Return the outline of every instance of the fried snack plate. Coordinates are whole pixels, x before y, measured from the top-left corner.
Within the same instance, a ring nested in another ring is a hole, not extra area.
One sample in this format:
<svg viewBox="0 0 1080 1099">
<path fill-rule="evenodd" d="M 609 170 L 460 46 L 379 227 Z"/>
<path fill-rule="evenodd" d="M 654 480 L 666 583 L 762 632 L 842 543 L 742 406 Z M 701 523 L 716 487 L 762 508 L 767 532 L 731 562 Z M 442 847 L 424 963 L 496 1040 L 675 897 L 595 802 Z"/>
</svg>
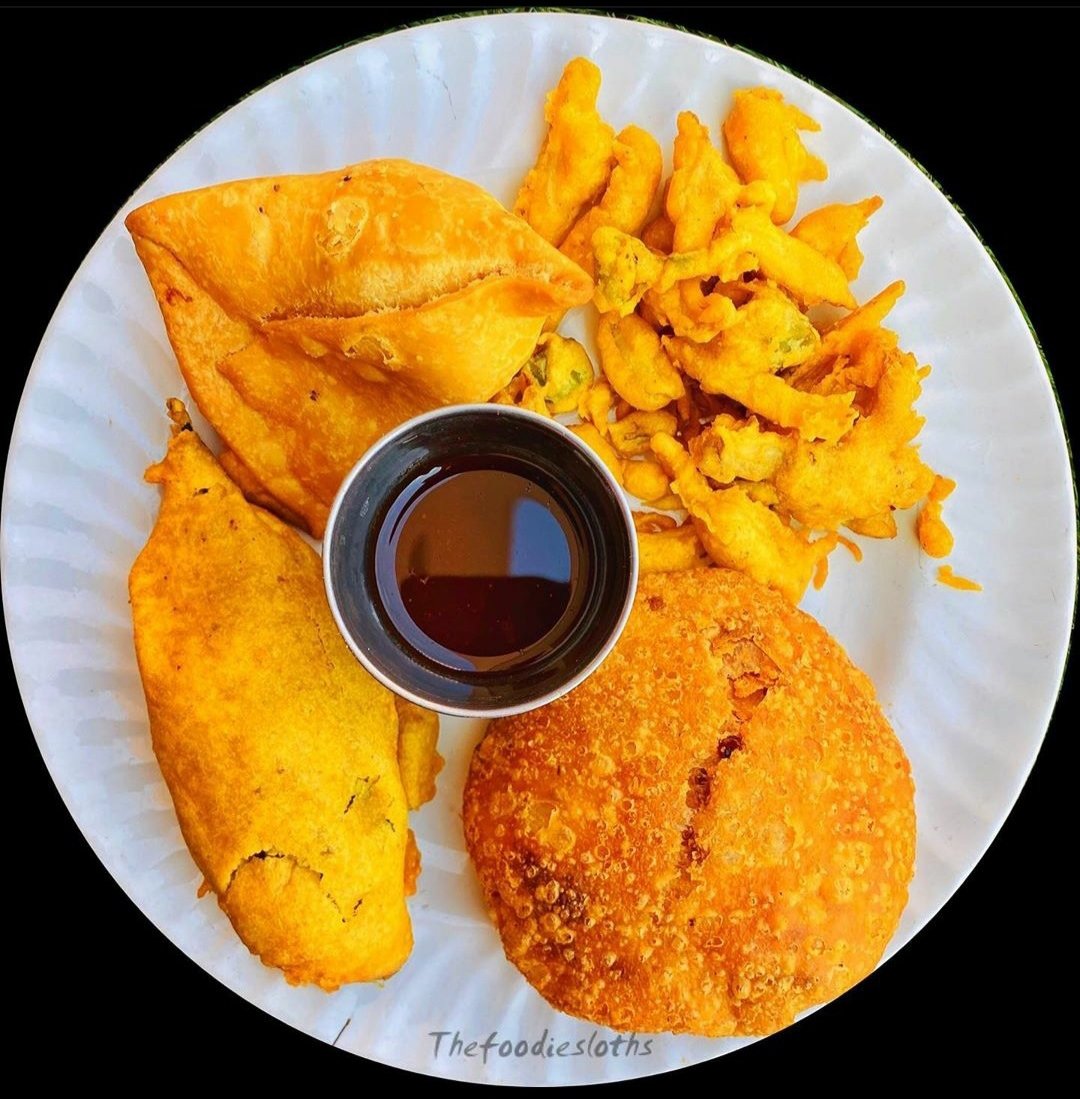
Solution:
<svg viewBox="0 0 1080 1099">
<path fill-rule="evenodd" d="M 870 675 L 914 765 L 920 832 L 916 878 L 892 954 L 925 925 L 971 871 L 1009 811 L 1038 751 L 1060 685 L 1076 593 L 1074 495 L 1064 430 L 1040 352 L 1005 278 L 962 217 L 922 171 L 874 127 L 825 93 L 756 57 L 673 29 L 584 15 L 535 13 L 477 17 L 425 25 L 342 49 L 269 84 L 211 123 L 158 169 L 105 229 L 59 304 L 33 365 L 15 428 L 4 488 L 2 538 L 3 594 L 15 671 L 40 749 L 67 806 L 101 860 L 142 911 L 179 947 L 224 984 L 274 1016 L 330 1044 L 402 1068 L 456 1079 L 521 1084 L 576 1084 L 638 1077 L 719 1056 L 744 1042 L 663 1036 L 613 1057 L 609 1033 L 553 1012 L 505 960 L 466 859 L 459 804 L 468 758 L 482 723 L 444 719 L 441 747 L 448 760 L 435 801 L 413 818 L 425 866 L 412 904 L 417 946 L 402 972 L 382 985 L 348 986 L 333 995 L 291 986 L 248 954 L 211 898 L 196 900 L 199 875 L 183 843 L 151 747 L 132 643 L 125 577 L 157 513 L 158 492 L 141 479 L 166 442 L 165 396 L 187 397 L 166 339 L 158 309 L 121 220 L 131 207 L 164 193 L 244 176 L 330 169 L 372 156 L 404 156 L 471 178 L 508 203 L 540 144 L 542 101 L 570 57 L 587 54 L 604 70 L 600 109 L 617 130 L 633 121 L 655 133 L 669 155 L 677 111 L 691 108 L 716 130 L 736 87 L 769 84 L 823 124 L 808 143 L 830 166 L 828 183 L 802 187 L 798 216 L 819 204 L 881 194 L 886 202 L 859 239 L 867 259 L 855 288 L 860 301 L 901 276 L 909 289 L 890 319 L 905 346 L 934 366 L 919 406 L 927 418 L 922 440 L 928 463 L 960 482 L 947 508 L 958 546 L 951 563 L 986 586 L 979 596 L 935 584 L 935 563 L 920 555 L 906 515 L 896 541 L 869 544 L 861 566 L 836 552 L 827 586 L 803 601 Z M 494 1031 L 498 1042 L 527 1040 L 527 1055 L 464 1054 L 452 1038 L 483 1042 Z"/>
</svg>

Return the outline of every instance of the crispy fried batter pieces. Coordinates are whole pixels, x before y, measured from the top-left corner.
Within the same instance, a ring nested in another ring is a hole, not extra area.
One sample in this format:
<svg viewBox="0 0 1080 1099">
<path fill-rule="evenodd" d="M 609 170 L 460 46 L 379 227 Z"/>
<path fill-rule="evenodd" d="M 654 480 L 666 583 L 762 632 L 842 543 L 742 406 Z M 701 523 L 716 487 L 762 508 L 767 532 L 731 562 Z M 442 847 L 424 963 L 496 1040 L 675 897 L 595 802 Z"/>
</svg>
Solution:
<svg viewBox="0 0 1080 1099">
<path fill-rule="evenodd" d="M 736 91 L 732 109 L 724 123 L 723 129 L 731 159 L 740 178 L 745 181 L 762 180 L 770 184 L 776 196 L 771 218 L 778 224 L 786 223 L 793 215 L 798 199 L 798 185 L 804 181 L 825 180 L 828 170 L 822 160 L 808 152 L 799 137 L 799 130 L 815 132 L 821 129 L 818 123 L 793 105 L 786 103 L 776 89 L 759 87 Z"/>
<path fill-rule="evenodd" d="M 658 510 L 682 506 L 691 514 L 695 536 L 715 563 L 741 569 L 797 602 L 811 579 L 820 586 L 841 527 L 872 539 L 896 537 L 895 512 L 926 501 L 916 526 L 920 543 L 929 555 L 946 555 L 954 543 L 941 515 L 944 482 L 921 460 L 915 440 L 923 422 L 913 407 L 927 372 L 882 323 L 905 289 L 897 281 L 858 307 L 850 286 L 863 261 L 856 237 L 883 203 L 880 196 L 819 207 L 785 230 L 798 204 L 800 183 L 826 178 L 825 164 L 805 148 L 799 133 L 819 130 L 817 123 L 771 88 L 739 90 L 723 126 L 730 164 L 710 137 L 709 128 L 690 110 L 678 115 L 671 176 L 663 190 L 661 209 L 645 224 L 659 181 L 657 143 L 636 127 L 627 127 L 613 143 L 594 106 L 600 74 L 581 60 L 570 63 L 549 104 L 550 137 L 522 193 L 534 191 L 541 177 L 577 213 L 562 249 L 596 277 L 598 363 L 608 386 L 594 385 L 578 406 L 585 424 L 577 429 L 631 492 Z M 556 183 L 556 149 L 587 132 L 594 135 L 593 157 L 576 170 L 589 186 Z M 656 531 L 644 536 L 668 547 L 662 562 L 698 563 L 688 534 Z M 513 384 L 525 404 L 552 409 L 534 395 L 525 371 Z M 613 157 L 615 169 L 606 177 L 603 158 Z"/>
<path fill-rule="evenodd" d="M 660 181 L 663 165 L 663 156 L 659 145 L 653 137 L 641 128 L 631 125 L 620 132 L 614 144 L 615 165 L 604 193 L 597 205 L 581 215 L 561 245 L 560 250 L 585 270 L 591 277 L 595 276 L 595 261 L 592 242 L 596 229 L 610 227 L 632 235 L 639 233 L 652 206 Z"/>
<path fill-rule="evenodd" d="M 717 564 L 742 571 L 781 592 L 793 603 L 797 603 L 814 573 L 815 565 L 835 547 L 835 533 L 811 543 L 803 531 L 791 528 L 774 510 L 751 497 L 741 484 L 712 489 L 685 449 L 670 436 L 658 435 L 652 441 L 653 449 L 671 476 L 673 488 L 692 517 L 699 537 L 709 555 Z"/>
<path fill-rule="evenodd" d="M 615 157 L 615 133 L 597 112 L 596 103 L 601 81 L 601 72 L 591 61 L 578 57 L 567 65 L 557 86 L 548 96 L 544 112 L 548 130 L 536 164 L 526 176 L 514 204 L 514 212 L 525 219 L 545 240 L 559 247 L 584 212 L 599 199 L 608 183 Z"/>
<path fill-rule="evenodd" d="M 578 341 L 550 332 L 542 336 L 533 354 L 519 373 L 492 400 L 497 403 L 526 408 L 544 415 L 555 415 L 574 411 L 594 379 L 595 371 L 586 351 Z"/>
<path fill-rule="evenodd" d="M 634 313 L 621 318 L 617 312 L 609 312 L 600 317 L 597 333 L 597 345 L 603 373 L 617 394 L 630 405 L 641 411 L 658 411 L 684 395 L 685 387 L 681 374 L 661 345 L 661 338 L 647 322 Z"/>
<path fill-rule="evenodd" d="M 864 257 L 858 246 L 856 236 L 866 225 L 871 215 L 881 207 L 883 201 L 878 195 L 853 204 L 830 204 L 809 213 L 791 230 L 793 236 L 814 248 L 824 256 L 837 262 L 849 281 L 857 278 Z"/>
</svg>

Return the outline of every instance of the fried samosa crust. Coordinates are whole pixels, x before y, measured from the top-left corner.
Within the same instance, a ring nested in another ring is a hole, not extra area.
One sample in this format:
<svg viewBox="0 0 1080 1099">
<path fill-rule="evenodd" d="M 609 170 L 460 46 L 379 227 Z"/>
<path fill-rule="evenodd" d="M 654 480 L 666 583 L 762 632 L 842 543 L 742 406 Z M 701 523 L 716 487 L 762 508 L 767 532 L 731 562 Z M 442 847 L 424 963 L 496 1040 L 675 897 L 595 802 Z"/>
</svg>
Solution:
<svg viewBox="0 0 1080 1099">
<path fill-rule="evenodd" d="M 386 978 L 404 964 L 413 943 L 404 893 L 417 872 L 406 819 L 407 799 L 399 770 L 399 724 L 394 698 L 355 661 L 335 627 L 326 603 L 319 557 L 293 529 L 247 501 L 192 430 L 182 403 L 173 400 L 174 433 L 166 457 L 146 474 L 163 488 L 161 508 L 150 538 L 132 568 L 129 583 L 138 660 L 146 697 L 153 746 L 192 856 L 245 945 L 294 984 L 313 983 L 331 991 L 346 982 Z"/>
<path fill-rule="evenodd" d="M 156 199 L 130 213 L 126 222 L 160 305 L 171 344 L 199 408 L 258 485 L 316 536 L 321 536 L 334 495 L 345 473 L 375 439 L 410 416 L 447 404 L 487 400 L 508 382 L 532 353 L 546 317 L 588 301 L 593 285 L 585 273 L 479 187 L 431 168 L 400 160 L 371 160 L 336 172 L 237 181 Z"/>
</svg>

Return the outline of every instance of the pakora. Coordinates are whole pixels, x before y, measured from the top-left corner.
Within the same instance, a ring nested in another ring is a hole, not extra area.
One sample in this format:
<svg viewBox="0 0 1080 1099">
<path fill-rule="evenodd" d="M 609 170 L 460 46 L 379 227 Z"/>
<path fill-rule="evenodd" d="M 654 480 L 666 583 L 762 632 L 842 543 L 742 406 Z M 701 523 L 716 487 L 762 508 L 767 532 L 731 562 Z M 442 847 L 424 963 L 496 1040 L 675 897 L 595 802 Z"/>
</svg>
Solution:
<svg viewBox="0 0 1080 1099">
<path fill-rule="evenodd" d="M 320 558 L 294 529 L 247 501 L 195 434 L 180 401 L 170 401 L 173 433 L 165 459 L 147 470 L 147 479 L 163 488 L 160 510 L 149 540 L 132 567 L 129 583 L 136 652 L 147 704 L 153 747 L 193 859 L 245 945 L 294 984 L 313 983 L 329 991 L 349 982 L 387 978 L 404 963 L 413 943 L 405 896 L 413 891 L 419 864 L 405 811 L 431 795 L 438 762 L 434 714 L 400 736 L 395 698 L 356 662 L 336 628 L 325 599 Z M 398 755 L 408 761 L 404 784 Z"/>
</svg>

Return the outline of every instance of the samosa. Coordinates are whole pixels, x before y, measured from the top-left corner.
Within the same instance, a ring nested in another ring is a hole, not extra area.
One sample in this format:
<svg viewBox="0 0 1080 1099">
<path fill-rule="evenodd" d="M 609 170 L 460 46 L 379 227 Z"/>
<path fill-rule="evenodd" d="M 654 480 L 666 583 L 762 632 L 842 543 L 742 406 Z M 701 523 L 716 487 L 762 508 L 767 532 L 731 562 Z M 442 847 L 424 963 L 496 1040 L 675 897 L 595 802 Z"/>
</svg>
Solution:
<svg viewBox="0 0 1080 1099">
<path fill-rule="evenodd" d="M 238 181 L 160 198 L 131 212 L 126 221 L 159 303 L 173 349 L 196 404 L 224 441 L 249 496 L 273 503 L 276 511 L 321 537 L 332 500 L 346 471 L 377 438 L 412 415 L 447 404 L 487 400 L 504 387 L 531 356 L 546 318 L 588 301 L 593 287 L 587 275 L 480 187 L 437 170 L 401 160 L 371 160 L 335 172 Z"/>
</svg>

